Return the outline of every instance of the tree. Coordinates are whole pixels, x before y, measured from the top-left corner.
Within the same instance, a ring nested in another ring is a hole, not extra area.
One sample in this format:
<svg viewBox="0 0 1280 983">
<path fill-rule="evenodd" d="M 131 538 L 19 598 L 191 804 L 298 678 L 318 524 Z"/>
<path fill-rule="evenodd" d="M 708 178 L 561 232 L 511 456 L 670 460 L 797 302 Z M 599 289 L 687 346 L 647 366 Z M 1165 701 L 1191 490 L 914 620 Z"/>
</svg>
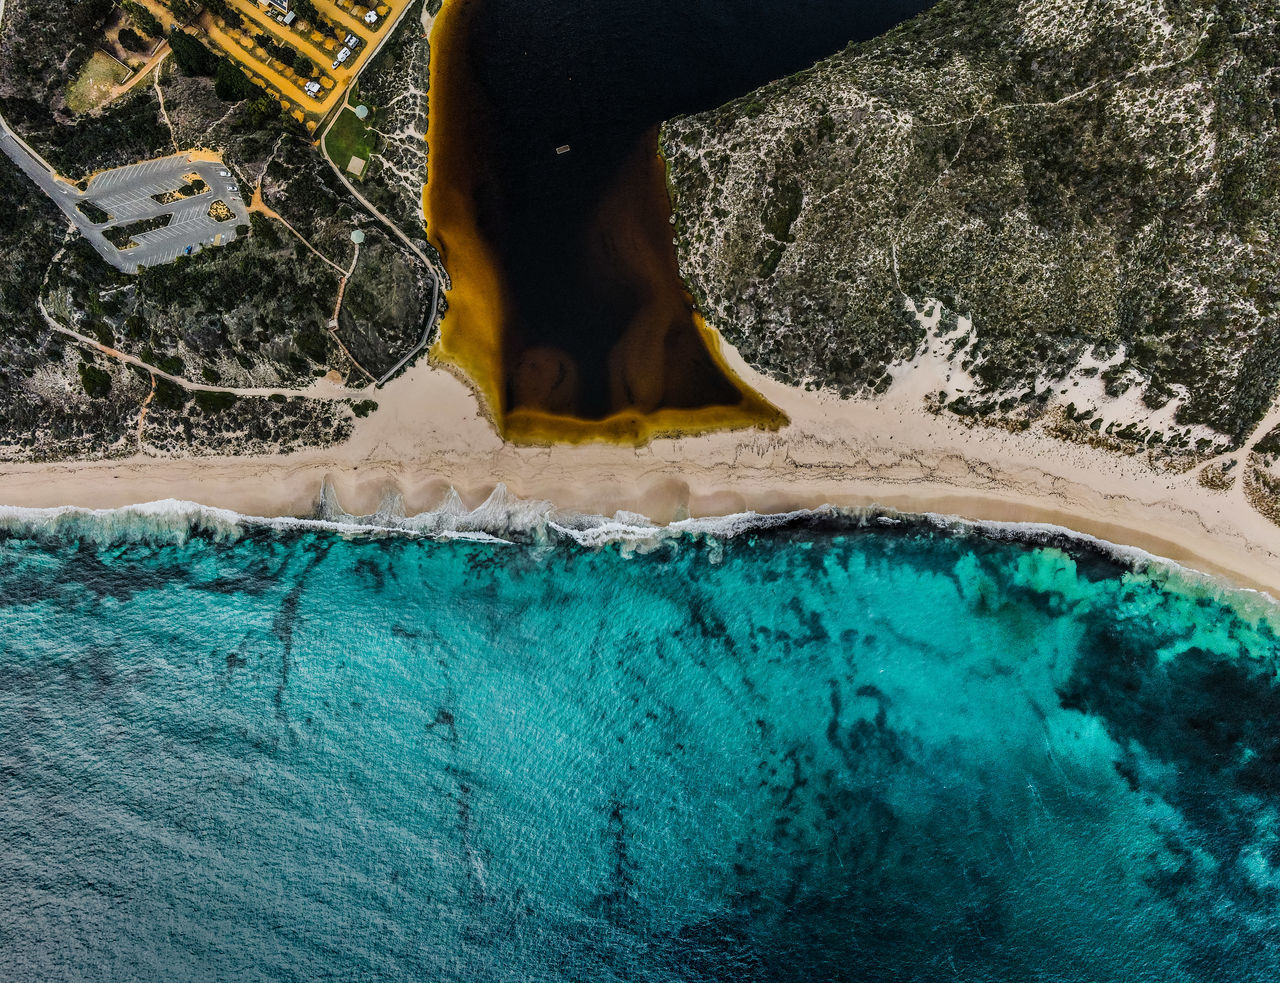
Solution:
<svg viewBox="0 0 1280 983">
<path fill-rule="evenodd" d="M 190 76 L 200 75 L 212 76 L 218 68 L 219 60 L 207 47 L 196 38 L 179 30 L 171 33 L 169 40 L 176 62 L 183 74 Z"/>
<path fill-rule="evenodd" d="M 112 10 L 113 5 L 112 0 L 87 0 L 83 2 L 71 4 L 71 21 L 76 30 L 82 34 L 95 33 L 101 28 L 103 23 Z"/>
<path fill-rule="evenodd" d="M 237 10 L 230 6 L 227 0 L 204 0 L 205 7 L 212 13 L 234 27 L 239 28 L 243 26 L 243 19 Z"/>
<path fill-rule="evenodd" d="M 150 10 L 134 0 L 125 0 L 123 5 L 137 27 L 144 33 L 152 37 L 159 37 L 163 32 L 163 28 L 159 21 Z"/>
<path fill-rule="evenodd" d="M 225 101 L 237 102 L 257 95 L 260 90 L 244 73 L 239 67 L 229 59 L 224 57 L 217 64 L 215 79 L 215 94 Z"/>
<path fill-rule="evenodd" d="M 119 31 L 118 38 L 119 42 L 125 49 L 135 52 L 142 52 L 147 50 L 150 46 L 146 39 L 135 31 L 129 28 L 123 28 Z"/>
<path fill-rule="evenodd" d="M 93 399 L 105 398 L 110 392 L 112 380 L 109 373 L 96 366 L 81 361 L 78 366 L 78 370 L 83 387 L 87 395 Z"/>
<path fill-rule="evenodd" d="M 279 103 L 267 93 L 264 92 L 244 106 L 234 125 L 236 130 L 243 132 L 255 130 L 277 130 L 282 126 L 290 126 L 294 121 L 282 112 Z"/>
<path fill-rule="evenodd" d="M 189 0 L 168 0 L 168 5 L 173 14 L 180 22 L 184 23 L 192 19 L 195 13 L 195 9 Z"/>
</svg>

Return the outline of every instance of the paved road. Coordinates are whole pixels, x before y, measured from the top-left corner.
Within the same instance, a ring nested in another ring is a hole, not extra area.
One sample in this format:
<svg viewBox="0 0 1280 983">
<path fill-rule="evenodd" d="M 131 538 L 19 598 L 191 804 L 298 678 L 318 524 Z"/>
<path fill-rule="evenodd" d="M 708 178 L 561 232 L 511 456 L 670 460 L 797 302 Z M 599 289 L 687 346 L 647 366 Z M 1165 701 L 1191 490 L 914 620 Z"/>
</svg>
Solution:
<svg viewBox="0 0 1280 983">
<path fill-rule="evenodd" d="M 250 222 L 238 183 L 221 162 L 192 161 L 187 154 L 178 154 L 97 173 L 84 192 L 60 178 L 0 118 L 0 149 L 59 206 L 106 261 L 126 273 L 135 273 L 140 266 L 153 266 L 171 262 L 190 248 L 192 253 L 216 244 L 224 244 L 236 238 L 236 226 Z M 121 252 L 102 235 L 107 228 L 167 214 L 172 216 L 166 227 L 135 236 L 136 246 Z M 151 196 L 183 187 L 185 174 L 198 173 L 209 187 L 204 193 L 165 206 Z M 110 214 L 109 222 L 94 224 L 77 206 L 82 202 L 91 202 Z M 207 215 L 209 207 L 215 200 L 223 200 L 233 212 L 235 217 L 219 223 Z"/>
</svg>

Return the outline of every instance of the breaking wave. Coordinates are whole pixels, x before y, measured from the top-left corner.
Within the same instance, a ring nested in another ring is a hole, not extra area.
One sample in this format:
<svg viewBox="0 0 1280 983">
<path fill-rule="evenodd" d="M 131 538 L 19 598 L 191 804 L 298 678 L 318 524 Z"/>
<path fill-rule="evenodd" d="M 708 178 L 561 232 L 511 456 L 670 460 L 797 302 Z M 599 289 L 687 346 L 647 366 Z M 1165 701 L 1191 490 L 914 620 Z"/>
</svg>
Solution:
<svg viewBox="0 0 1280 983">
<path fill-rule="evenodd" d="M 286 534 L 333 534 L 360 538 L 404 537 L 501 545 L 572 546 L 594 550 L 615 547 L 623 556 L 640 555 L 687 540 L 715 545 L 742 536 L 805 530 L 845 533 L 869 530 L 907 535 L 934 532 L 956 537 L 972 537 L 1061 550 L 1074 556 L 1088 555 L 1115 565 L 1118 573 L 1139 573 L 1181 592 L 1213 597 L 1277 621 L 1280 604 L 1264 592 L 1243 588 L 1152 553 L 1051 524 L 978 520 L 933 513 L 906 513 L 880 506 L 845 508 L 828 505 L 779 513 L 745 512 L 715 517 L 690 517 L 659 524 L 638 513 L 619 511 L 610 516 L 566 511 L 545 500 L 518 498 L 500 483 L 480 506 L 470 510 L 453 488 L 435 509 L 409 514 L 399 493 L 389 493 L 375 512 L 359 516 L 343 509 L 331 484 L 325 482 L 311 518 L 252 516 L 188 501 L 170 499 L 112 509 L 0 507 L 0 535 L 33 538 L 78 539 L 98 544 L 181 543 L 194 536 L 224 541 L 271 532 Z"/>
</svg>

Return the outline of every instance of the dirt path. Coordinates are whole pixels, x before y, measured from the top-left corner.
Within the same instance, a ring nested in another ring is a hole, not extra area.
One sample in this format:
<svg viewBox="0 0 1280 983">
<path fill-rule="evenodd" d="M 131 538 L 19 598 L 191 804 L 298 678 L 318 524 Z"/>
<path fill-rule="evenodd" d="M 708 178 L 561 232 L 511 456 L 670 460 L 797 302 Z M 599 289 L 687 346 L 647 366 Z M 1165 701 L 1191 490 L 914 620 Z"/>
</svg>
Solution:
<svg viewBox="0 0 1280 983">
<path fill-rule="evenodd" d="M 166 108 L 163 91 L 161 84 L 162 64 L 165 56 L 161 56 L 153 75 L 153 84 L 159 103 L 160 112 L 170 133 L 172 144 L 175 152 L 181 152 L 175 130 Z M 166 46 L 165 55 L 168 51 Z"/>
<path fill-rule="evenodd" d="M 350 273 L 321 252 L 315 247 L 285 219 L 278 213 L 265 204 L 259 184 L 255 189 L 248 208 L 251 213 L 256 212 L 279 221 L 313 253 L 333 268 L 345 279 Z"/>
<path fill-rule="evenodd" d="M 102 105 L 102 109 L 132 90 L 158 66 L 170 54 L 169 42 L 164 41 L 141 68 L 131 77 L 112 90 Z"/>
<path fill-rule="evenodd" d="M 302 389 L 274 388 L 242 388 L 204 384 L 166 372 L 136 357 L 112 348 L 59 323 L 48 311 L 41 296 L 37 301 L 40 312 L 49 328 L 107 356 L 150 373 L 153 380 L 161 378 L 188 390 L 231 394 L 240 397 L 267 397 L 275 395 L 313 399 L 324 401 L 336 401 L 363 397 L 364 391 L 335 386 L 329 391 L 314 388 Z"/>
<path fill-rule="evenodd" d="M 436 279 L 437 290 L 440 278 L 434 263 L 398 226 L 384 215 L 363 196 L 347 178 L 340 167 L 325 152 L 324 157 L 335 174 L 347 189 L 365 208 L 373 216 L 384 225 L 410 250 L 420 259 Z M 321 146 L 323 149 L 323 140 L 336 121 L 337 115 L 326 127 L 320 139 Z"/>
<path fill-rule="evenodd" d="M 145 421 L 149 411 L 149 407 L 155 395 L 157 386 L 156 376 L 152 373 L 150 390 L 140 407 L 136 430 L 137 441 L 140 450 L 144 443 L 144 429 Z"/>
<path fill-rule="evenodd" d="M 357 242 L 350 268 L 340 281 L 334 310 L 329 329 L 332 337 L 353 365 L 372 383 L 376 384 L 377 380 L 352 354 L 341 339 L 338 332 L 339 317 L 345 292 L 345 287 L 350 276 L 354 274 L 359 257 L 360 247 Z"/>
</svg>

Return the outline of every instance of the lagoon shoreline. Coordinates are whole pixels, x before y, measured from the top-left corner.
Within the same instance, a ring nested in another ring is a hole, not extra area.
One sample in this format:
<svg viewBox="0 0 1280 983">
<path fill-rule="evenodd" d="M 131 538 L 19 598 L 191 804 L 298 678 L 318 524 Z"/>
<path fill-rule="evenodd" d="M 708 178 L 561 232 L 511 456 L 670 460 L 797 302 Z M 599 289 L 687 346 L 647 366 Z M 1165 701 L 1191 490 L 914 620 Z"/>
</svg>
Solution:
<svg viewBox="0 0 1280 983">
<path fill-rule="evenodd" d="M 660 438 L 638 447 L 599 443 L 528 446 L 505 442 L 496 432 L 478 396 L 449 370 L 420 363 L 379 392 L 379 410 L 357 423 L 351 440 L 337 446 L 276 456 L 221 458 L 165 458 L 141 455 L 115 460 L 13 464 L 0 468 L 0 506 L 110 509 L 174 498 L 255 517 L 316 517 L 327 482 L 342 510 L 354 515 L 373 514 L 393 495 L 409 516 L 437 508 L 453 488 L 467 508 L 477 508 L 502 484 L 514 499 L 548 501 L 563 512 L 610 516 L 622 510 L 661 524 L 688 517 L 781 513 L 830 506 L 847 510 L 877 506 L 903 513 L 952 516 L 977 522 L 1048 524 L 1123 547 L 1131 547 L 1280 599 L 1280 529 L 1250 507 L 1238 482 L 1229 492 L 1201 487 L 1194 472 L 1164 473 L 1134 459 L 1030 431 L 1021 433 L 972 426 L 925 411 L 920 398 L 936 385 L 928 366 L 913 367 L 878 401 L 842 400 L 832 394 L 796 389 L 756 373 L 727 345 L 721 353 L 741 379 L 785 412 L 791 421 L 779 431 L 742 430 Z"/>
</svg>

